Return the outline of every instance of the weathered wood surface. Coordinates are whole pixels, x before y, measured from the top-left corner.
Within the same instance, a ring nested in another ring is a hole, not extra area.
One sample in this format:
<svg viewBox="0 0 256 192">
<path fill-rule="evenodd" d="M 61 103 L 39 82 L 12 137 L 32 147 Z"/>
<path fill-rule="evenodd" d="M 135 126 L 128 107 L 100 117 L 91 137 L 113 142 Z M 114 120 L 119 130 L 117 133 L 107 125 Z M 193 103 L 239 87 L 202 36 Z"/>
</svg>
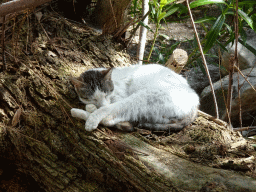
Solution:
<svg viewBox="0 0 256 192">
<path fill-rule="evenodd" d="M 194 146 L 195 150 L 199 149 L 199 145 L 208 142 L 212 149 L 218 148 L 220 141 L 224 147 L 230 148 L 229 143 L 243 141 L 243 146 L 249 146 L 245 140 L 237 133 L 229 132 L 224 135 L 225 129 L 213 121 L 208 120 L 202 116 L 197 119 L 194 124 L 183 131 L 172 136 L 160 139 L 149 133 L 156 141 L 147 139 L 137 132 L 131 133 L 123 133 L 101 127 L 93 132 L 85 132 L 84 127 L 84 121 L 70 117 L 70 111 L 71 107 L 85 108 L 79 101 L 75 92 L 69 81 L 69 75 L 77 76 L 86 69 L 94 67 L 123 66 L 130 62 L 128 56 L 122 51 L 120 46 L 116 45 L 108 37 L 97 36 L 92 32 L 53 16 L 42 19 L 42 25 L 34 25 L 34 33 L 29 42 L 30 55 L 26 55 L 22 51 L 13 55 L 14 51 L 10 45 L 6 47 L 7 56 L 7 71 L 0 72 L 0 158 L 7 160 L 17 167 L 19 171 L 31 175 L 44 191 L 172 191 L 190 191 L 207 189 L 213 187 L 228 191 L 255 191 L 256 181 L 251 178 L 232 171 L 211 168 L 189 161 L 191 156 L 182 151 L 184 147 L 173 149 L 174 146 L 185 141 L 187 132 L 194 139 L 186 144 L 192 143 L 199 144 Z M 20 32 L 20 42 L 26 42 L 27 34 Z M 202 152 L 196 162 L 203 161 L 205 157 Z M 47 37 L 41 27 L 47 28 L 49 36 Z M 26 46 L 20 43 L 19 50 L 25 50 Z M 212 131 L 203 138 L 204 130 Z M 21 115 L 15 115 L 17 110 L 21 110 Z M 222 138 L 215 143 L 213 142 L 215 138 Z M 214 153 L 207 149 L 212 157 Z M 50 26 L 55 26 L 52 32 Z"/>
<path fill-rule="evenodd" d="M 4 16 L 8 14 L 13 13 L 24 10 L 24 9 L 29 8 L 35 8 L 35 7 L 51 1 L 52 0 L 13 0 L 8 2 L 0 4 L 0 17 Z"/>
<path fill-rule="evenodd" d="M 175 49 L 172 54 L 169 58 L 165 65 L 167 67 L 173 70 L 177 73 L 180 73 L 183 68 L 187 63 L 188 59 L 188 56 L 186 51 L 181 49 Z"/>
</svg>

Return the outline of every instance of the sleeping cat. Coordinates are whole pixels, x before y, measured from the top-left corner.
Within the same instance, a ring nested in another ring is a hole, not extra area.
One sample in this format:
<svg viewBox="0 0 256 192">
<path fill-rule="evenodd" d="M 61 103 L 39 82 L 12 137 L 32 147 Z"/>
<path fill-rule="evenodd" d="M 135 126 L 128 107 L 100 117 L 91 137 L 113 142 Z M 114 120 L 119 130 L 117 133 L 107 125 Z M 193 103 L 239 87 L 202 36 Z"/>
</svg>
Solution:
<svg viewBox="0 0 256 192">
<path fill-rule="evenodd" d="M 191 123 L 196 117 L 199 104 L 199 98 L 195 91 L 190 88 L 185 78 L 177 74 L 170 69 L 157 64 L 149 64 L 147 65 L 134 65 L 126 67 L 120 67 L 107 69 L 103 68 L 90 69 L 81 74 L 79 78 L 70 79 L 80 99 L 84 104 L 92 104 L 96 105 L 98 109 L 92 113 L 76 108 L 71 109 L 71 113 L 73 117 L 78 117 L 86 120 L 85 129 L 91 131 L 97 128 L 100 123 L 107 126 L 113 126 L 125 122 L 138 123 L 138 127 L 156 130 L 181 129 Z"/>
</svg>

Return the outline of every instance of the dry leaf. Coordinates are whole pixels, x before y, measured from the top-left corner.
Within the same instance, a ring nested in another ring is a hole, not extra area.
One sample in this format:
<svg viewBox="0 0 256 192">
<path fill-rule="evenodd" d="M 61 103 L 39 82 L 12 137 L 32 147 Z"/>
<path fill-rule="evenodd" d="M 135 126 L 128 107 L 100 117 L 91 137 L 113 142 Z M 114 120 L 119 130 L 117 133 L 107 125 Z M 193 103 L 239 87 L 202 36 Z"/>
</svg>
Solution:
<svg viewBox="0 0 256 192">
<path fill-rule="evenodd" d="M 12 120 L 12 126 L 15 127 L 18 123 L 20 121 L 20 117 L 22 110 L 20 106 L 19 108 L 15 113 Z"/>
</svg>

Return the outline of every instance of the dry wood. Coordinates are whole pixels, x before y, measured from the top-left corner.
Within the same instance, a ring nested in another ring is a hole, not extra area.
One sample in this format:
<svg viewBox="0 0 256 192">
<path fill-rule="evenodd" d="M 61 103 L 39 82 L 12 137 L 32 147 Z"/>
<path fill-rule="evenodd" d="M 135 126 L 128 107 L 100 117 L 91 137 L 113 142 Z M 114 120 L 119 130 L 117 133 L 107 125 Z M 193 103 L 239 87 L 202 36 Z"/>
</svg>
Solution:
<svg viewBox="0 0 256 192">
<path fill-rule="evenodd" d="M 208 114 L 203 112 L 203 111 L 198 110 L 198 114 L 212 121 L 213 121 L 218 124 L 225 127 L 229 127 L 228 126 L 227 122 L 226 122 L 222 120 L 212 116 Z"/>
<path fill-rule="evenodd" d="M 186 51 L 182 49 L 175 49 L 170 57 L 166 63 L 165 66 L 171 69 L 177 73 L 180 73 L 184 66 L 187 64 L 188 56 Z"/>
<path fill-rule="evenodd" d="M 143 62 L 144 53 L 147 37 L 147 31 L 146 27 L 142 26 L 140 28 L 140 33 L 139 42 L 137 50 L 138 64 L 142 64 Z M 149 10 L 149 4 L 148 6 L 149 1 L 147 0 L 143 0 L 142 5 L 142 13 L 143 17 L 146 15 Z M 145 26 L 148 25 L 148 17 L 147 15 L 143 22 Z"/>
<path fill-rule="evenodd" d="M 14 115 L 12 121 L 12 126 L 14 127 L 19 123 L 21 114 L 22 113 L 22 109 L 20 106 L 19 109 L 18 108 Z"/>
<path fill-rule="evenodd" d="M 2 45 L 2 57 L 3 67 L 6 71 L 7 66 L 6 68 L 5 53 L 5 21 L 6 17 L 4 14 L 3 18 L 2 29 L 2 39 L 1 37 Z"/>
<path fill-rule="evenodd" d="M 252 129 L 256 129 L 256 126 L 253 126 L 249 127 L 245 127 L 233 128 L 234 131 L 244 131 Z"/>
<path fill-rule="evenodd" d="M 30 8 L 38 6 L 43 4 L 47 2 L 49 2 L 52 0 L 14 0 L 6 3 L 1 4 L 0 7 L 0 17 L 4 16 L 10 13 L 12 13 L 23 10 L 27 8 Z"/>
<path fill-rule="evenodd" d="M 94 24 L 99 25 L 101 28 L 103 32 L 101 33 L 106 34 L 113 34 L 125 25 L 126 17 L 126 12 L 131 0 L 98 0 L 96 6 L 96 7 L 92 15 L 93 20 Z"/>
<path fill-rule="evenodd" d="M 0 157 L 12 162 L 18 170 L 32 177 L 44 191 L 58 192 L 81 191 L 142 191 L 158 192 L 175 191 L 207 191 L 203 188 L 211 183 L 227 187 L 231 191 L 252 191 L 256 188 L 255 180 L 232 171 L 211 168 L 185 159 L 186 153 L 182 158 L 170 150 L 174 143 L 166 143 L 165 145 L 158 141 L 161 137 L 154 136 L 154 140 L 147 139 L 137 132 L 130 133 L 120 132 L 100 126 L 93 132 L 85 132 L 84 127 L 84 121 L 70 117 L 70 111 L 71 107 L 80 108 L 84 107 L 79 100 L 68 78 L 70 74 L 70 68 L 66 66 L 65 62 L 72 64 L 77 70 L 77 75 L 89 68 L 95 67 L 124 66 L 130 63 L 128 55 L 121 51 L 115 51 L 117 47 L 110 38 L 103 36 L 97 36 L 91 32 L 75 26 L 71 32 L 60 37 L 66 41 L 53 41 L 54 46 L 59 47 L 58 52 L 66 57 L 58 56 L 52 57 L 45 53 L 55 50 L 50 43 L 43 51 L 30 56 L 24 56 L 20 53 L 18 63 L 11 63 L 13 68 L 17 69 L 1 74 L 0 83 Z M 190 143 L 196 144 L 200 143 L 205 144 L 229 144 L 244 140 L 240 135 L 220 126 L 226 124 L 216 119 L 210 120 L 211 116 L 199 114 L 197 120 L 178 134 L 183 138 L 177 141 L 186 142 L 187 134 L 195 139 Z M 71 30 L 68 22 L 52 17 L 47 17 L 42 21 L 45 30 L 48 34 L 49 25 L 54 25 L 57 34 L 61 34 L 63 28 Z M 15 109 L 19 108 L 19 103 L 22 107 L 22 112 L 20 116 L 20 130 L 13 127 L 7 126 L 12 121 L 11 117 Z M 48 41 L 47 34 L 42 29 L 39 36 Z M 87 66 L 73 58 L 81 58 L 88 61 Z M 82 39 L 86 38 L 82 47 L 79 41 L 74 41 L 75 38 Z M 215 137 L 222 139 L 217 141 L 206 139 Z M 219 134 L 226 130 L 225 137 L 221 138 Z M 209 134 L 197 130 L 210 130 Z M 251 163 L 250 159 L 241 159 L 247 162 Z M 147 131 L 148 136 L 152 135 L 151 131 Z M 203 135 L 207 135 L 203 139 L 199 140 Z M 204 156 L 199 160 L 205 160 Z M 214 127 L 221 127 L 219 130 Z M 36 49 L 40 48 L 38 44 Z"/>
</svg>

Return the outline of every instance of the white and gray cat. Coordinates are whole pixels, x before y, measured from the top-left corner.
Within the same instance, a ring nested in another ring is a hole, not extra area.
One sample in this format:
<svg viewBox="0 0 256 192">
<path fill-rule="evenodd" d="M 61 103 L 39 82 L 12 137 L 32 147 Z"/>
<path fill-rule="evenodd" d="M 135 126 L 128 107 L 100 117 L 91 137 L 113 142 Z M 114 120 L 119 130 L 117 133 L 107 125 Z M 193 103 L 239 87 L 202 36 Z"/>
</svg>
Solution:
<svg viewBox="0 0 256 192">
<path fill-rule="evenodd" d="M 91 131 L 97 128 L 100 123 L 106 126 L 122 125 L 123 122 L 137 123 L 138 127 L 146 128 L 156 130 L 165 130 L 172 129 L 180 130 L 192 122 L 196 117 L 199 104 L 199 97 L 191 88 L 188 84 L 185 78 L 177 74 L 170 69 L 157 64 L 150 64 L 146 65 L 134 65 L 126 67 L 120 67 L 107 69 L 103 68 L 90 69 L 82 73 L 80 77 L 71 79 L 80 100 L 85 104 L 92 104 L 96 105 L 98 109 L 92 113 L 76 108 L 71 109 L 71 113 L 73 117 L 78 117 L 86 120 L 85 129 Z"/>
</svg>

